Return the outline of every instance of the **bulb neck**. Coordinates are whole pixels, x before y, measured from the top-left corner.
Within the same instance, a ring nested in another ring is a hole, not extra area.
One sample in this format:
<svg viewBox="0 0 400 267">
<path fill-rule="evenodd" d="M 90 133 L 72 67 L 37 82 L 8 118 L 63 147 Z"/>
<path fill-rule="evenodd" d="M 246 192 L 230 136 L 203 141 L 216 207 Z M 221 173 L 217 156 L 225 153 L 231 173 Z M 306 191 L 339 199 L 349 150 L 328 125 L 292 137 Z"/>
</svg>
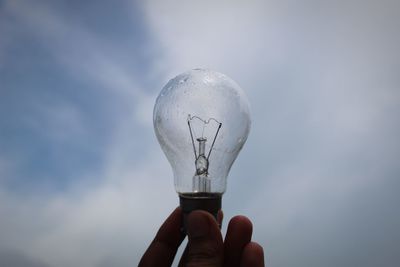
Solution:
<svg viewBox="0 0 400 267">
<path fill-rule="evenodd" d="M 187 218 L 189 213 L 195 210 L 203 210 L 208 212 L 212 214 L 218 222 L 218 213 L 221 208 L 222 198 L 222 193 L 216 193 L 200 192 L 198 193 L 179 193 L 180 202 L 180 206 L 182 210 L 183 214 L 183 227 L 182 231 L 186 234 Z"/>
</svg>

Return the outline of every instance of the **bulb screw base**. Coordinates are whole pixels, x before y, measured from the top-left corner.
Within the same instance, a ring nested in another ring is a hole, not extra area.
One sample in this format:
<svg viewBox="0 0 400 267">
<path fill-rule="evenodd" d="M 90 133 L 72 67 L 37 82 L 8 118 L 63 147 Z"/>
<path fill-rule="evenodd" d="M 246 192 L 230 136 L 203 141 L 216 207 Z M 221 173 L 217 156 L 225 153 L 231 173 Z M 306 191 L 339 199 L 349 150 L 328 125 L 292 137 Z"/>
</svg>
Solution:
<svg viewBox="0 0 400 267">
<path fill-rule="evenodd" d="M 183 224 L 182 232 L 186 234 L 187 222 L 187 217 L 189 213 L 195 210 L 203 210 L 208 212 L 212 214 L 218 222 L 218 213 L 221 207 L 222 194 L 218 193 L 205 193 L 183 193 L 179 194 L 180 202 L 180 206 L 182 210 L 183 214 Z"/>
</svg>

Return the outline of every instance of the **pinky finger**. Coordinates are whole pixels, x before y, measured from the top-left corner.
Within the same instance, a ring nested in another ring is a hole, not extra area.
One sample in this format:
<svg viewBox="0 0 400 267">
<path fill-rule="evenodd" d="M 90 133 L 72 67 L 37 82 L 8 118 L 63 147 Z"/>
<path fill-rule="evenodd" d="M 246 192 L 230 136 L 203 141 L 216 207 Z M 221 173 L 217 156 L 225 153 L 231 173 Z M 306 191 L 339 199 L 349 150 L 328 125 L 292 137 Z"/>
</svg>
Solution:
<svg viewBox="0 0 400 267">
<path fill-rule="evenodd" d="M 243 251 L 241 262 L 241 266 L 244 267 L 264 267 L 264 254 L 263 249 L 258 243 L 254 242 L 249 242 L 245 247 Z"/>
</svg>

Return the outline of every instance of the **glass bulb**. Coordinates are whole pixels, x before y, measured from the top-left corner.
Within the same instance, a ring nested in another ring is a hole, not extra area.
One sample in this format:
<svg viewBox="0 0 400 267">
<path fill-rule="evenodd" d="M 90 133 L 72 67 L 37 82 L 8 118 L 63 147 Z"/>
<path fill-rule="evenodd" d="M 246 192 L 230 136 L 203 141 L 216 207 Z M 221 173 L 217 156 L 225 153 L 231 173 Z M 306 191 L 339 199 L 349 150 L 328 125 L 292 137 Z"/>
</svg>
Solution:
<svg viewBox="0 0 400 267">
<path fill-rule="evenodd" d="M 194 209 L 205 209 L 216 215 L 221 205 L 221 196 L 226 191 L 227 177 L 231 167 L 247 138 L 251 124 L 248 100 L 241 88 L 231 79 L 225 75 L 214 71 L 199 69 L 195 69 L 179 75 L 168 82 L 161 91 L 156 101 L 154 108 L 153 120 L 155 132 L 158 140 L 173 169 L 175 188 L 181 198 L 181 206 L 186 213 Z"/>
</svg>

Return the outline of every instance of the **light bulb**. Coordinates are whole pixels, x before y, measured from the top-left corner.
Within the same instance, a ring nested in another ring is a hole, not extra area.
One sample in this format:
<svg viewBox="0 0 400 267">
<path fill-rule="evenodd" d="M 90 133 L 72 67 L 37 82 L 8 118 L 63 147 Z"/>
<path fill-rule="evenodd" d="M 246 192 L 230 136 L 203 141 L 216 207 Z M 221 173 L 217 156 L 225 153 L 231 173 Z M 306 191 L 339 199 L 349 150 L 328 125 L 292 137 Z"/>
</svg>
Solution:
<svg viewBox="0 0 400 267">
<path fill-rule="evenodd" d="M 179 75 L 169 81 L 160 92 L 154 107 L 153 120 L 155 132 L 161 147 L 169 161 L 173 170 L 175 188 L 180 198 L 180 205 L 185 215 L 195 209 L 207 210 L 216 217 L 221 205 L 221 198 L 226 189 L 228 175 L 231 167 L 248 136 L 251 124 L 248 100 L 241 88 L 231 79 L 225 75 L 214 71 L 199 69 L 195 69 Z"/>
</svg>

